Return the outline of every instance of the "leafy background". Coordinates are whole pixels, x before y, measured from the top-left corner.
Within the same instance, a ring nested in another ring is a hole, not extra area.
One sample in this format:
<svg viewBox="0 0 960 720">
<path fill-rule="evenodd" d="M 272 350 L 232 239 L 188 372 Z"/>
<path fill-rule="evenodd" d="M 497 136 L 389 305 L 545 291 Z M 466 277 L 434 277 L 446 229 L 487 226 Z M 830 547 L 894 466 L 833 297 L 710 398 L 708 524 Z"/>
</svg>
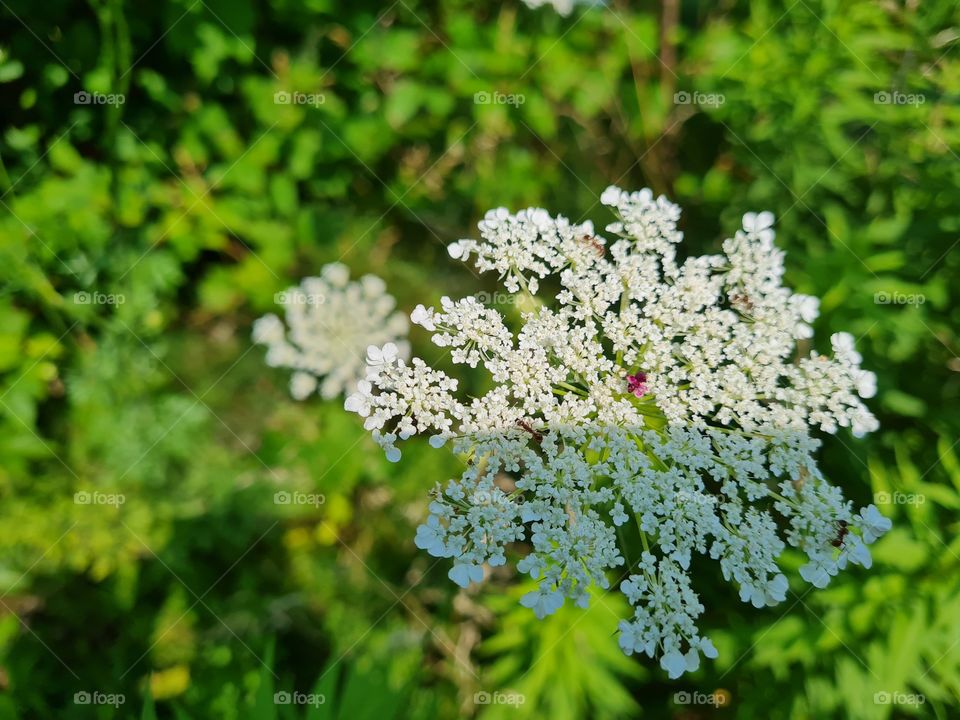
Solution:
<svg viewBox="0 0 960 720">
<path fill-rule="evenodd" d="M 960 459 L 960 370 L 957 299 L 960 229 L 960 11 L 954 2 L 828 0 L 625 3 L 576 10 L 569 18 L 517 3 L 175 0 L 159 3 L 2 0 L 0 10 L 0 279 L 0 717 L 647 718 L 954 718 L 960 698 Z M 784 606 L 760 611 L 744 606 L 709 566 L 700 573 L 706 628 L 717 638 L 720 659 L 673 683 L 655 667 L 620 655 L 613 633 L 626 608 L 614 593 L 539 623 L 517 605 L 516 579 L 502 568 L 479 587 L 460 592 L 411 541 L 432 484 L 451 471 L 441 453 L 414 451 L 392 467 L 336 403 L 291 401 L 285 373 L 268 369 L 249 338 L 252 319 L 273 307 L 274 294 L 333 260 L 384 277 L 402 307 L 496 287 L 447 258 L 443 244 L 470 234 L 486 208 L 537 205 L 602 224 L 598 193 L 611 182 L 666 193 L 682 205 L 689 253 L 714 251 L 746 210 L 774 210 L 794 288 L 824 298 L 815 342 L 848 328 L 879 378 L 880 433 L 858 442 L 845 433 L 827 440 L 822 459 L 829 476 L 860 505 L 876 497 L 895 528 L 876 548 L 874 569 L 849 571 L 822 592 L 795 583 Z M 313 709 L 273 703 L 273 692 L 323 693 L 328 701 Z M 275 504 L 278 489 L 324 494 L 319 507 Z M 75 704 L 82 691 L 123 694 L 121 708 Z M 75 503 L 75 492 L 122 493 L 119 507 Z M 323 94 L 322 105 L 277 104 L 275 92 Z M 76 104 L 80 91 L 124 95 L 123 105 Z M 477 693 L 522 693 L 522 706 L 477 703 Z M 522 95 L 518 105 L 476 103 L 476 92 Z M 879 703 L 877 693 L 923 694 L 921 705 Z M 123 304 L 82 304 L 77 292 L 123 295 Z M 721 699 L 722 707 L 677 703 L 678 691 Z"/>
</svg>

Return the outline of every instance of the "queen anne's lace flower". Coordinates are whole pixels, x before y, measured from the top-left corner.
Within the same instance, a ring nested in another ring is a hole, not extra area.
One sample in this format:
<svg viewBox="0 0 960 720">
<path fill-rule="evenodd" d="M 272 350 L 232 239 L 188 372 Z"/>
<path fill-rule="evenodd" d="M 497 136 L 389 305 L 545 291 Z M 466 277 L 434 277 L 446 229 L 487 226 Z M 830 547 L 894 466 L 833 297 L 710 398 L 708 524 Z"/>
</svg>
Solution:
<svg viewBox="0 0 960 720">
<path fill-rule="evenodd" d="M 508 290 L 536 296 L 542 283 L 556 299 L 534 302 L 515 333 L 499 312 L 472 299 L 441 298 L 440 309 L 417 306 L 411 317 L 460 363 L 489 372 L 493 386 L 483 397 L 461 398 L 456 380 L 416 358 L 409 365 L 386 348 L 371 348 L 367 379 L 347 401 L 394 461 L 401 455 L 396 442 L 423 433 L 436 448 L 448 441 L 467 463 L 463 476 L 437 488 L 427 523 L 419 528 L 415 544 L 438 557 L 452 558 L 451 580 L 464 587 L 483 578 L 483 564 L 503 565 L 509 543 L 525 543 L 529 550 L 516 567 L 539 583 L 520 602 L 542 618 L 569 600 L 585 606 L 591 583 L 607 589 L 610 569 L 620 568 L 620 590 L 635 608 L 633 617 L 620 623 L 620 647 L 657 658 L 671 678 L 698 668 L 701 655 L 717 657 L 712 641 L 700 635 L 697 622 L 704 609 L 688 573 L 694 554 L 715 560 L 742 600 L 760 608 L 785 601 L 789 586 L 777 560 L 788 544 L 808 556 L 800 577 L 820 588 L 849 563 L 870 567 L 868 547 L 891 526 L 873 505 L 858 514 L 817 468 L 811 427 L 832 433 L 844 426 L 859 434 L 874 430 L 878 423 L 860 399 L 875 394 L 875 376 L 862 369 L 852 336 L 840 332 L 831 338 L 833 357 L 816 353 L 795 362 L 796 340 L 811 337 L 819 301 L 782 287 L 783 253 L 774 246 L 773 215 L 750 213 L 720 254 L 677 260 L 679 207 L 647 190 L 629 193 L 612 186 L 600 197 L 619 217 L 606 228 L 612 239 L 540 209 L 490 211 L 480 224 L 481 239 L 453 242 L 449 254 L 499 274 Z M 630 535 L 644 548 L 640 558 L 625 558 L 621 549 Z"/>
<path fill-rule="evenodd" d="M 407 317 L 395 310 L 395 299 L 387 293 L 383 279 L 367 274 L 355 282 L 350 282 L 348 268 L 339 262 L 323 266 L 320 276 L 304 278 L 300 284 L 280 294 L 279 301 L 284 307 L 288 331 L 279 316 L 268 314 L 254 322 L 253 342 L 267 346 L 266 363 L 273 367 L 294 368 L 290 383 L 291 394 L 299 401 L 318 390 L 327 399 L 355 390 L 368 364 L 377 360 L 392 362 L 409 357 L 409 345 L 404 339 L 408 329 Z M 374 358 L 366 357 L 369 345 L 384 346 L 387 354 Z"/>
<path fill-rule="evenodd" d="M 522 0 L 529 8 L 534 9 L 548 5 L 552 7 L 559 15 L 566 16 L 570 15 L 574 8 L 579 5 L 590 6 L 603 5 L 606 0 Z"/>
</svg>

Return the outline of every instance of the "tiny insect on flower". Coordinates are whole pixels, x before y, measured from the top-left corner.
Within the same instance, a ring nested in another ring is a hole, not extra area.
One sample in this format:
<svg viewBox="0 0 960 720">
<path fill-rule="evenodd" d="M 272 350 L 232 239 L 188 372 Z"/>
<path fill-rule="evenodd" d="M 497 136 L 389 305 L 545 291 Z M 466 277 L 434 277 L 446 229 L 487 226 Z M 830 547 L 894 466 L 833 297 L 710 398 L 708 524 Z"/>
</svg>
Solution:
<svg viewBox="0 0 960 720">
<path fill-rule="evenodd" d="M 583 235 L 580 239 L 581 242 L 588 245 L 601 257 L 605 255 L 605 249 L 602 243 L 595 236 L 587 235 Z"/>
<path fill-rule="evenodd" d="M 845 538 L 849 532 L 848 522 L 842 519 L 837 522 L 837 536 L 830 542 L 833 546 L 838 548 L 843 546 Z"/>
<path fill-rule="evenodd" d="M 532 427 L 527 421 L 518 418 L 516 425 L 531 435 L 538 445 L 543 442 L 543 434 Z"/>
</svg>

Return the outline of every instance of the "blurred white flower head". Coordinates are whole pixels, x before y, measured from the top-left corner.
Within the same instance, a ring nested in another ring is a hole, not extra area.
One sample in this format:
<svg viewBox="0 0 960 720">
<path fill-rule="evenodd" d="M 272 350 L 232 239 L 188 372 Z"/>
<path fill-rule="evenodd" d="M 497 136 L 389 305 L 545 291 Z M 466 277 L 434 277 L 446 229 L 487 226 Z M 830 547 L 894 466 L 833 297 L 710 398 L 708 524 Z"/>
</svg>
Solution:
<svg viewBox="0 0 960 720">
<path fill-rule="evenodd" d="M 409 357 L 409 345 L 405 339 L 409 326 L 405 315 L 395 310 L 395 299 L 387 293 L 383 280 L 371 274 L 351 283 L 348 268 L 339 262 L 323 266 L 319 276 L 304 278 L 299 285 L 278 294 L 277 301 L 283 305 L 286 324 L 277 315 L 269 314 L 257 319 L 253 326 L 253 342 L 267 346 L 267 365 L 294 369 L 289 388 L 293 397 L 302 401 L 316 391 L 326 399 L 353 392 L 364 376 L 369 348 L 383 346 L 391 361 Z"/>
<path fill-rule="evenodd" d="M 490 211 L 479 225 L 481 240 L 462 239 L 450 245 L 450 256 L 498 274 L 509 293 L 523 293 L 528 311 L 511 318 L 473 298 L 441 298 L 439 309 L 418 304 L 410 319 L 431 332 L 434 344 L 449 349 L 452 362 L 488 372 L 491 388 L 478 398 L 460 395 L 458 381 L 415 357 L 409 364 L 386 345 L 369 348 L 366 380 L 346 402 L 346 409 L 358 413 L 392 462 L 401 459 L 397 442 L 418 434 L 469 459 L 462 476 L 436 488 L 427 523 L 419 528 L 415 543 L 434 556 L 454 559 L 448 576 L 462 587 L 484 579 L 483 565 L 504 565 L 508 546 L 524 541 L 531 549 L 516 565 L 539 584 L 520 603 L 542 618 L 569 601 L 585 606 L 590 585 L 608 588 L 611 569 L 626 577 L 618 586 L 635 610 L 619 624 L 621 649 L 656 657 L 671 679 L 698 668 L 701 656 L 714 659 L 718 652 L 697 625 L 704 610 L 690 572 L 694 554 L 716 561 L 743 601 L 759 608 L 784 602 L 791 587 L 777 560 L 788 544 L 807 556 L 799 576 L 819 588 L 849 564 L 871 566 L 869 545 L 890 528 L 890 521 L 871 505 L 859 513 L 819 471 L 814 457 L 820 443 L 811 431 L 867 433 L 878 424 L 861 400 L 876 393 L 876 377 L 861 367 L 853 336 L 840 332 L 831 337 L 832 356 L 811 352 L 797 361 L 797 341 L 812 338 L 820 301 L 782 286 L 784 254 L 774 246 L 774 217 L 770 212 L 749 213 L 719 254 L 677 260 L 679 207 L 647 190 L 632 193 L 610 186 L 600 198 L 617 216 L 601 237 L 590 223 L 576 224 L 535 207 L 513 214 L 502 208 Z M 640 548 L 639 557 L 628 557 L 627 547 Z M 554 292 L 538 296 L 541 282 Z"/>
<path fill-rule="evenodd" d="M 569 16 L 576 6 L 581 5 L 591 7 L 605 4 L 605 0 L 523 0 L 524 4 L 531 9 L 536 9 L 543 6 L 551 6 L 555 12 L 562 16 Z"/>
</svg>

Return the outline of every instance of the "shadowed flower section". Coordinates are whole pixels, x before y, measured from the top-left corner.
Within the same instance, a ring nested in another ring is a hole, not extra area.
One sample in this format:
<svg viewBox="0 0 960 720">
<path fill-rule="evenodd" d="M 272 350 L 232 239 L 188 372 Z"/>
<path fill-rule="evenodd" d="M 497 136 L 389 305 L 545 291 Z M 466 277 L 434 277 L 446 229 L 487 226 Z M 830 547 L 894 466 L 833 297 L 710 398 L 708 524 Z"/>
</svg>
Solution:
<svg viewBox="0 0 960 720">
<path fill-rule="evenodd" d="M 679 207 L 647 190 L 629 193 L 611 186 L 600 198 L 617 216 L 601 236 L 590 223 L 577 224 L 535 208 L 512 214 L 503 208 L 489 212 L 479 226 L 481 239 L 452 243 L 450 255 L 500 275 L 508 292 L 526 294 L 521 326 L 514 332 L 500 313 L 473 298 L 441 298 L 439 309 L 418 305 L 411 316 L 456 363 L 487 370 L 493 387 L 481 397 L 462 397 L 456 379 L 415 357 L 408 364 L 387 346 L 369 348 L 367 378 L 346 401 L 394 462 L 400 459 L 399 441 L 426 434 L 435 448 L 447 444 L 466 462 L 462 476 L 436 487 L 427 522 L 417 530 L 416 545 L 435 556 L 452 558 L 451 580 L 464 587 L 483 578 L 483 565 L 505 565 L 509 545 L 523 541 L 531 549 L 516 565 L 539 583 L 520 603 L 544 618 L 569 600 L 585 607 L 591 585 L 608 588 L 613 570 L 625 577 L 619 588 L 635 611 L 620 623 L 620 648 L 657 658 L 672 679 L 718 653 L 697 626 L 703 611 L 690 571 L 693 554 L 713 558 L 744 601 L 758 608 L 784 601 L 789 584 L 777 561 L 788 544 L 808 556 L 800 577 L 820 588 L 849 563 L 871 566 L 868 546 L 891 526 L 873 505 L 858 512 L 817 469 L 815 429 L 832 433 L 845 426 L 858 435 L 874 430 L 878 422 L 860 400 L 875 393 L 875 376 L 862 368 L 850 334 L 832 335 L 830 356 L 815 352 L 795 362 L 797 339 L 812 338 L 819 301 L 782 287 L 783 253 L 774 246 L 773 215 L 750 213 L 720 254 L 677 259 Z M 629 565 L 623 552 L 628 535 L 644 549 Z M 541 281 L 548 280 L 554 297 L 539 296 Z"/>
</svg>

